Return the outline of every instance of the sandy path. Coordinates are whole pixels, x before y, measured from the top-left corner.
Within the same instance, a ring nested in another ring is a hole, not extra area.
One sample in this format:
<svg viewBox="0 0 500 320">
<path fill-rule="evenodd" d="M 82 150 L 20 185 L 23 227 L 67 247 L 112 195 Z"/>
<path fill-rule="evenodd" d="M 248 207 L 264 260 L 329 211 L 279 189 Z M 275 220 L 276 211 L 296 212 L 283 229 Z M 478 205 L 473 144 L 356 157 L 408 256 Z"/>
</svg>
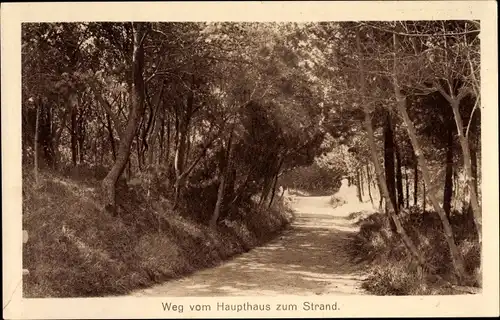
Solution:
<svg viewBox="0 0 500 320">
<path fill-rule="evenodd" d="M 361 266 L 354 265 L 349 259 L 346 245 L 356 229 L 351 220 L 345 219 L 351 212 L 364 210 L 371 211 L 371 205 L 362 204 L 352 199 L 352 189 L 347 190 L 343 187 L 338 194 L 348 198 L 348 203 L 334 209 L 329 203 L 330 197 L 296 197 L 293 206 L 296 213 L 296 219 L 290 228 L 274 241 L 236 257 L 217 267 L 199 271 L 188 277 L 172 281 L 133 293 L 134 296 L 224 296 L 228 295 L 239 296 L 265 295 L 272 296 L 283 294 L 305 295 L 334 294 L 363 294 L 364 292 L 360 287 L 364 274 Z"/>
</svg>

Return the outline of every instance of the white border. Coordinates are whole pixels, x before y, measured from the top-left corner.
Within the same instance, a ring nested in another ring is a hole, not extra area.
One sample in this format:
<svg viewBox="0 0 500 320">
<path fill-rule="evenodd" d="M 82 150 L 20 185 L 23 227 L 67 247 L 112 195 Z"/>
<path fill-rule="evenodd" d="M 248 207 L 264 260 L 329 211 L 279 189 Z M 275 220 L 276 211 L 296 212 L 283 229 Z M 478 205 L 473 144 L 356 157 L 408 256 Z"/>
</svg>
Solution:
<svg viewBox="0 0 500 320">
<path fill-rule="evenodd" d="M 1 62 L 2 96 L 1 105 L 2 133 L 2 213 L 3 239 L 3 305 L 12 297 L 8 306 L 4 311 L 4 317 L 28 319 L 43 318 L 139 318 L 160 317 L 164 318 L 221 317 L 360 317 L 387 316 L 499 316 L 499 261 L 498 152 L 497 9 L 495 1 L 463 1 L 305 2 L 220 2 L 152 3 L 148 2 L 108 3 L 85 2 L 75 3 L 3 3 L 1 7 Z M 482 81 L 481 85 L 482 105 L 482 138 L 483 152 L 482 163 L 484 279 L 483 294 L 471 296 L 426 296 L 404 297 L 338 296 L 319 296 L 311 297 L 281 296 L 273 298 L 254 297 L 194 298 L 115 298 L 69 299 L 21 299 L 21 236 L 21 110 L 20 106 L 21 88 L 20 22 L 91 21 L 285 21 L 410 20 L 433 20 L 437 19 L 481 19 Z M 329 303 L 337 301 L 341 310 L 333 312 L 287 312 L 235 313 L 221 312 L 199 313 L 189 312 L 187 305 L 191 303 L 205 303 L 215 305 L 219 300 L 228 303 L 263 303 L 294 302 L 300 305 L 305 301 Z M 161 301 L 168 301 L 185 304 L 184 313 L 169 313 L 162 310 Z"/>
</svg>

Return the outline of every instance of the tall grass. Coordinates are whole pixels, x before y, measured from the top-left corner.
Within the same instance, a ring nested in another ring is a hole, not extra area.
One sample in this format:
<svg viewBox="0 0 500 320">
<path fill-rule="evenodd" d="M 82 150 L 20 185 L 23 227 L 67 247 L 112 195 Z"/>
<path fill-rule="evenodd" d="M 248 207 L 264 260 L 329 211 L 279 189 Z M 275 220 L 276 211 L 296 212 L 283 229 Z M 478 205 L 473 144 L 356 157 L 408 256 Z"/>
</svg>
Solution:
<svg viewBox="0 0 500 320">
<path fill-rule="evenodd" d="M 435 212 L 423 212 L 419 209 L 414 207 L 406 217 L 401 217 L 403 225 L 428 264 L 424 268 L 420 268 L 407 253 L 403 243 L 397 234 L 389 228 L 386 214 L 376 213 L 359 221 L 360 229 L 352 244 L 353 258 L 358 262 L 367 263 L 370 267 L 370 274 L 363 285 L 368 291 L 378 295 L 417 295 L 440 294 L 453 294 L 458 292 L 453 289 L 455 285 L 478 286 L 476 279 L 480 276 L 477 272 L 480 262 L 480 249 L 474 228 L 468 220 L 466 214 L 455 211 L 450 220 L 457 245 L 465 261 L 465 267 L 469 277 L 459 283 L 455 274 L 440 219 Z"/>
<path fill-rule="evenodd" d="M 171 204 L 165 199 L 144 201 L 142 192 L 131 188 L 120 189 L 122 209 L 118 218 L 104 213 L 100 205 L 98 181 L 96 177 L 77 181 L 69 177 L 45 172 L 41 176 L 41 184 L 37 187 L 30 176 L 25 174 L 23 178 L 23 228 L 29 232 L 29 242 L 23 246 L 23 267 L 31 271 L 23 280 L 23 292 L 25 297 L 83 297 L 126 294 L 135 289 L 146 287 L 156 283 L 186 275 L 196 270 L 217 265 L 225 259 L 248 250 L 274 236 L 291 221 L 292 215 L 285 205 L 278 203 L 269 210 L 258 210 L 252 203 L 243 209 L 246 213 L 242 221 L 226 221 L 216 230 L 171 210 Z"/>
</svg>

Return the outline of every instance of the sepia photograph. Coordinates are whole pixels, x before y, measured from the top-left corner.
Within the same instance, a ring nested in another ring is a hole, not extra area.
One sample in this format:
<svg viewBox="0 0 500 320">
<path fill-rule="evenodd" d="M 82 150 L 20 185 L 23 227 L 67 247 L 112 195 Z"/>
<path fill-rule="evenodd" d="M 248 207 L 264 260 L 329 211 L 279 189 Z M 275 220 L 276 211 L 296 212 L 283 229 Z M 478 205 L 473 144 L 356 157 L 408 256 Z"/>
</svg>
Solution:
<svg viewBox="0 0 500 320">
<path fill-rule="evenodd" d="M 484 250 L 483 213 L 495 215 L 489 235 L 498 235 L 498 205 L 484 209 L 485 176 L 495 172 L 483 167 L 491 151 L 485 142 L 484 107 L 484 22 L 473 17 L 442 19 L 353 19 L 268 21 L 223 19 L 187 20 L 115 19 L 19 21 L 19 90 L 18 105 L 2 105 L 2 127 L 18 125 L 18 135 L 2 129 L 2 157 L 11 157 L 5 144 L 17 137 L 19 177 L 14 199 L 19 199 L 20 243 L 20 280 L 10 281 L 23 302 L 41 298 L 57 300 L 122 298 L 137 301 L 156 298 L 154 308 L 165 316 L 230 316 L 263 316 L 272 311 L 274 316 L 337 316 L 344 298 L 411 296 L 481 298 L 485 292 Z M 14 296 L 4 288 L 4 310 Z M 498 256 L 498 238 L 490 243 L 497 246 L 489 255 Z M 283 295 L 296 298 L 272 300 Z M 6 65 L 2 46 L 2 70 Z M 498 135 L 497 126 L 488 132 Z"/>
</svg>

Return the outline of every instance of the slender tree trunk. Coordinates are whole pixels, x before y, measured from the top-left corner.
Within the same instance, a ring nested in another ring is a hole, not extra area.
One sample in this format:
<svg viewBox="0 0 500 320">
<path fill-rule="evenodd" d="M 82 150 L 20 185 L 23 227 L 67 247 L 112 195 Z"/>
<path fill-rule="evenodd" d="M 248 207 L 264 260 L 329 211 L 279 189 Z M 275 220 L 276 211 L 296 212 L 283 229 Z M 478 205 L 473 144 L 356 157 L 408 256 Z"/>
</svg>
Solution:
<svg viewBox="0 0 500 320">
<path fill-rule="evenodd" d="M 383 193 L 389 208 L 388 212 L 390 217 L 394 223 L 397 231 L 411 255 L 417 260 L 420 266 L 425 266 L 425 261 L 413 242 L 406 232 L 398 218 L 395 214 L 395 208 L 392 204 L 388 187 L 387 186 L 383 171 L 378 159 L 374 132 L 371 121 L 370 111 L 366 103 L 362 102 L 364 113 L 364 125 L 367 132 L 368 140 L 372 161 L 374 165 L 379 185 L 379 189 Z M 360 73 L 361 96 L 364 97 L 365 91 L 365 79 L 363 59 L 359 59 Z M 356 36 L 358 53 L 361 55 L 361 47 L 359 31 L 358 28 Z"/>
<path fill-rule="evenodd" d="M 192 139 L 191 134 L 193 130 L 191 129 L 193 128 L 188 128 L 188 130 L 186 136 L 186 149 L 184 159 L 185 163 L 189 160 L 191 152 Z M 185 164 L 183 165 L 185 166 Z"/>
<path fill-rule="evenodd" d="M 84 153 L 85 133 L 85 129 L 83 115 L 80 115 L 78 120 L 77 123 L 77 136 L 76 134 L 78 141 L 78 149 L 79 163 L 82 164 L 84 163 L 84 159 L 85 151 Z"/>
<path fill-rule="evenodd" d="M 358 172 L 360 183 L 360 192 L 362 197 L 366 196 L 365 195 L 364 190 L 364 174 L 361 166 L 358 170 Z"/>
<path fill-rule="evenodd" d="M 100 165 L 102 168 L 104 161 L 104 140 L 103 135 L 100 135 Z M 102 131 L 105 131 L 104 125 L 102 129 Z"/>
<path fill-rule="evenodd" d="M 408 173 L 407 171 L 408 171 L 407 167 L 405 165 L 404 170 L 405 181 L 406 193 L 406 208 L 409 208 L 409 201 L 410 197 Z"/>
<path fill-rule="evenodd" d="M 394 155 L 394 145 L 392 125 L 391 116 L 387 110 L 386 116 L 386 120 L 384 128 L 384 155 L 385 173 L 386 183 L 389 191 L 390 199 L 392 202 L 392 206 L 396 209 L 395 214 L 398 214 L 398 208 L 396 200 L 395 172 Z M 386 209 L 390 206 L 386 201 Z M 393 230 L 395 227 L 393 225 Z"/>
<path fill-rule="evenodd" d="M 165 132 L 165 115 L 163 110 L 163 115 L 162 115 L 160 124 L 159 141 L 159 155 L 157 161 L 157 171 L 159 171 L 159 167 L 164 163 L 163 157 L 164 159 L 164 152 Z"/>
<path fill-rule="evenodd" d="M 356 192 L 358 200 L 362 203 L 363 201 L 361 191 L 361 181 L 359 169 L 356 169 Z"/>
<path fill-rule="evenodd" d="M 419 182 L 418 171 L 418 162 L 416 158 L 416 156 L 413 152 L 414 162 L 414 206 L 417 206 L 418 202 L 418 186 Z"/>
<path fill-rule="evenodd" d="M 153 167 L 154 163 L 154 155 L 156 140 L 160 129 L 161 123 L 161 117 L 162 117 L 161 113 L 163 112 L 163 107 L 161 106 L 157 106 L 158 110 L 154 121 L 152 133 L 149 138 L 148 147 L 148 165 Z"/>
<path fill-rule="evenodd" d="M 271 208 L 275 195 L 278 179 L 281 169 L 282 166 L 284 161 L 284 157 L 281 157 L 279 162 L 277 170 L 274 178 L 274 182 L 273 184 L 271 198 L 269 202 L 268 208 Z"/>
<path fill-rule="evenodd" d="M 171 139 L 171 130 L 170 117 L 168 117 L 167 120 L 167 125 L 166 136 L 167 134 L 165 149 L 165 162 L 167 169 L 168 170 L 170 166 L 170 157 Z"/>
<path fill-rule="evenodd" d="M 478 178 L 477 165 L 477 155 L 476 148 L 472 145 L 474 144 L 470 144 L 471 148 L 470 152 L 471 154 L 472 175 L 474 182 L 474 184 L 476 195 L 478 195 L 478 183 L 477 176 Z M 475 219 L 474 218 L 474 212 L 471 198 L 469 198 L 469 202 L 468 206 L 467 211 L 468 220 L 474 224 Z"/>
<path fill-rule="evenodd" d="M 131 96 L 132 101 L 126 127 L 120 141 L 116 160 L 112 168 L 102 182 L 105 199 L 105 208 L 111 213 L 116 214 L 116 182 L 122 173 L 129 158 L 131 145 L 136 133 L 142 111 L 144 107 L 144 80 L 142 76 L 144 65 L 144 54 L 143 41 L 146 34 L 144 23 L 133 23 L 133 33 L 134 37 L 133 52 L 133 57 L 132 61 L 133 71 L 132 75 L 133 81 Z"/>
<path fill-rule="evenodd" d="M 272 177 L 265 176 L 262 187 L 261 195 L 259 203 L 259 206 L 263 206 L 268 197 L 272 184 Z"/>
<path fill-rule="evenodd" d="M 478 198 L 478 202 L 480 202 L 479 198 L 479 192 L 478 188 L 479 184 L 478 177 L 478 166 L 477 147 L 472 142 L 470 145 L 471 158 L 471 162 L 472 176 L 474 183 L 474 188 L 476 195 Z M 479 144 L 480 142 L 476 143 Z"/>
<path fill-rule="evenodd" d="M 142 172 L 142 164 L 143 166 L 142 158 L 141 153 L 142 155 L 141 148 L 141 144 L 139 135 L 136 135 L 136 141 L 135 146 L 136 144 L 137 163 L 139 171 Z"/>
<path fill-rule="evenodd" d="M 219 185 L 218 190 L 216 205 L 211 219 L 210 222 L 210 227 L 214 229 L 216 228 L 218 219 L 220 214 L 223 200 L 225 184 L 226 175 L 225 174 L 225 167 L 221 173 L 221 176 Z"/>
<path fill-rule="evenodd" d="M 424 180 L 427 185 L 432 188 L 430 175 L 426 161 L 416 135 L 416 131 L 412 122 L 410 119 L 406 109 L 406 98 L 401 93 L 398 80 L 397 53 L 399 49 L 399 41 L 398 37 L 395 33 L 393 36 L 394 42 L 394 59 L 393 82 L 394 89 L 396 100 L 396 106 L 405 124 L 411 141 L 421 168 Z M 450 224 L 445 212 L 439 203 L 435 195 L 435 190 L 431 189 L 429 193 L 429 198 L 435 210 L 438 214 L 442 222 L 445 237 L 449 247 L 450 253 L 457 276 L 461 280 L 465 278 L 465 270 L 463 258 L 455 243 L 453 232 Z"/>
<path fill-rule="evenodd" d="M 73 93 L 70 97 L 70 107 L 63 113 L 61 121 L 59 128 L 55 131 L 53 142 L 54 158 L 54 169 L 57 169 L 58 166 L 60 161 L 60 154 L 59 149 L 60 141 L 62 134 L 62 133 L 66 126 L 67 119 L 70 114 L 70 110 L 74 108 L 77 104 L 77 100 L 75 95 Z"/>
<path fill-rule="evenodd" d="M 132 162 L 130 158 L 129 156 L 129 158 L 126 165 L 127 170 L 126 171 L 127 175 L 126 178 L 128 181 L 132 179 Z"/>
<path fill-rule="evenodd" d="M 34 175 L 36 187 L 40 186 L 39 185 L 39 178 L 38 174 L 39 168 L 38 169 L 39 153 L 38 151 L 39 147 L 39 133 L 40 129 L 39 128 L 40 118 L 41 108 L 39 104 L 37 104 L 36 111 L 35 129 L 34 142 Z"/>
<path fill-rule="evenodd" d="M 226 179 L 228 174 L 228 170 L 231 164 L 231 154 L 233 133 L 231 132 L 230 136 L 228 140 L 225 155 L 223 156 L 223 160 L 220 166 L 220 173 L 221 177 L 219 185 L 217 199 L 214 211 L 212 217 L 210 221 L 210 227 L 215 229 L 217 225 L 217 221 L 220 215 L 224 197 L 225 185 Z"/>
<path fill-rule="evenodd" d="M 178 122 L 176 134 L 177 135 L 176 144 L 176 149 L 175 153 L 174 164 L 175 174 L 176 178 L 174 186 L 174 208 L 176 208 L 180 199 L 181 194 L 184 183 L 183 174 L 185 170 L 184 167 L 186 162 L 186 158 L 188 145 L 189 124 L 190 120 L 190 110 L 192 110 L 193 102 L 194 97 L 191 91 L 187 97 L 186 110 L 183 110 L 182 116 L 177 120 Z M 191 85 L 194 86 L 194 83 Z"/>
<path fill-rule="evenodd" d="M 184 171 L 184 166 L 185 160 L 184 160 L 186 149 L 186 134 L 185 130 L 181 129 L 179 133 L 179 140 L 178 145 L 176 149 L 174 164 L 176 179 L 174 186 L 174 208 L 176 208 L 181 195 L 181 190 L 184 181 L 181 181 L 181 178 Z"/>
<path fill-rule="evenodd" d="M 456 199 L 459 197 L 459 183 L 458 174 L 458 170 L 453 170 L 453 184 L 455 187 L 454 186 L 453 198 Z M 471 215 L 471 221 L 473 224 L 473 218 Z"/>
<path fill-rule="evenodd" d="M 74 165 L 76 168 L 77 162 L 77 147 L 78 149 L 77 142 L 77 116 L 75 108 L 72 108 L 71 113 L 71 151 L 73 167 Z"/>
<path fill-rule="evenodd" d="M 111 125 L 111 120 L 109 114 L 106 114 L 107 128 L 108 131 L 111 148 L 112 153 L 113 161 L 116 161 L 116 152 L 115 141 L 113 133 L 113 129 Z"/>
<path fill-rule="evenodd" d="M 457 129 L 459 139 L 463 155 L 463 159 L 466 176 L 466 181 L 470 190 L 471 203 L 474 216 L 474 220 L 476 227 L 480 246 L 482 242 L 482 214 L 481 207 L 478 200 L 475 184 L 475 180 L 473 176 L 472 165 L 469 142 L 467 138 L 464 134 L 464 128 L 462 119 L 460 113 L 459 108 L 461 97 L 455 97 L 451 92 L 452 96 L 447 95 L 443 92 L 441 92 L 449 102 L 452 108 Z"/>
<path fill-rule="evenodd" d="M 50 105 L 46 105 L 42 103 L 40 103 L 41 112 L 39 122 L 39 141 L 42 148 L 42 152 L 44 161 L 48 166 L 52 167 L 53 165 L 52 139 L 52 124 L 51 109 Z"/>
<path fill-rule="evenodd" d="M 368 192 L 369 198 L 372 205 L 374 204 L 374 203 L 371 192 L 371 185 L 370 187 L 371 181 L 371 176 L 369 170 L 369 166 L 367 163 L 366 168 L 367 182 Z"/>
<path fill-rule="evenodd" d="M 379 210 L 380 212 L 383 208 L 383 204 L 384 196 L 382 190 L 379 188 L 378 187 L 379 191 Z"/>
<path fill-rule="evenodd" d="M 397 203 L 398 209 L 404 206 L 403 184 L 402 181 L 402 170 L 401 157 L 399 148 L 395 144 L 396 165 L 396 176 L 397 196 Z"/>
<path fill-rule="evenodd" d="M 425 181 L 422 181 L 423 187 L 423 195 L 422 199 L 423 203 L 423 210 L 425 213 L 426 209 L 426 190 L 427 192 L 426 188 Z"/>
<path fill-rule="evenodd" d="M 446 164 L 445 181 L 443 195 L 443 208 L 449 220 L 450 217 L 451 203 L 453 192 L 453 165 L 454 167 L 453 158 L 453 132 L 452 128 L 449 128 L 448 131 L 446 155 Z"/>
</svg>

